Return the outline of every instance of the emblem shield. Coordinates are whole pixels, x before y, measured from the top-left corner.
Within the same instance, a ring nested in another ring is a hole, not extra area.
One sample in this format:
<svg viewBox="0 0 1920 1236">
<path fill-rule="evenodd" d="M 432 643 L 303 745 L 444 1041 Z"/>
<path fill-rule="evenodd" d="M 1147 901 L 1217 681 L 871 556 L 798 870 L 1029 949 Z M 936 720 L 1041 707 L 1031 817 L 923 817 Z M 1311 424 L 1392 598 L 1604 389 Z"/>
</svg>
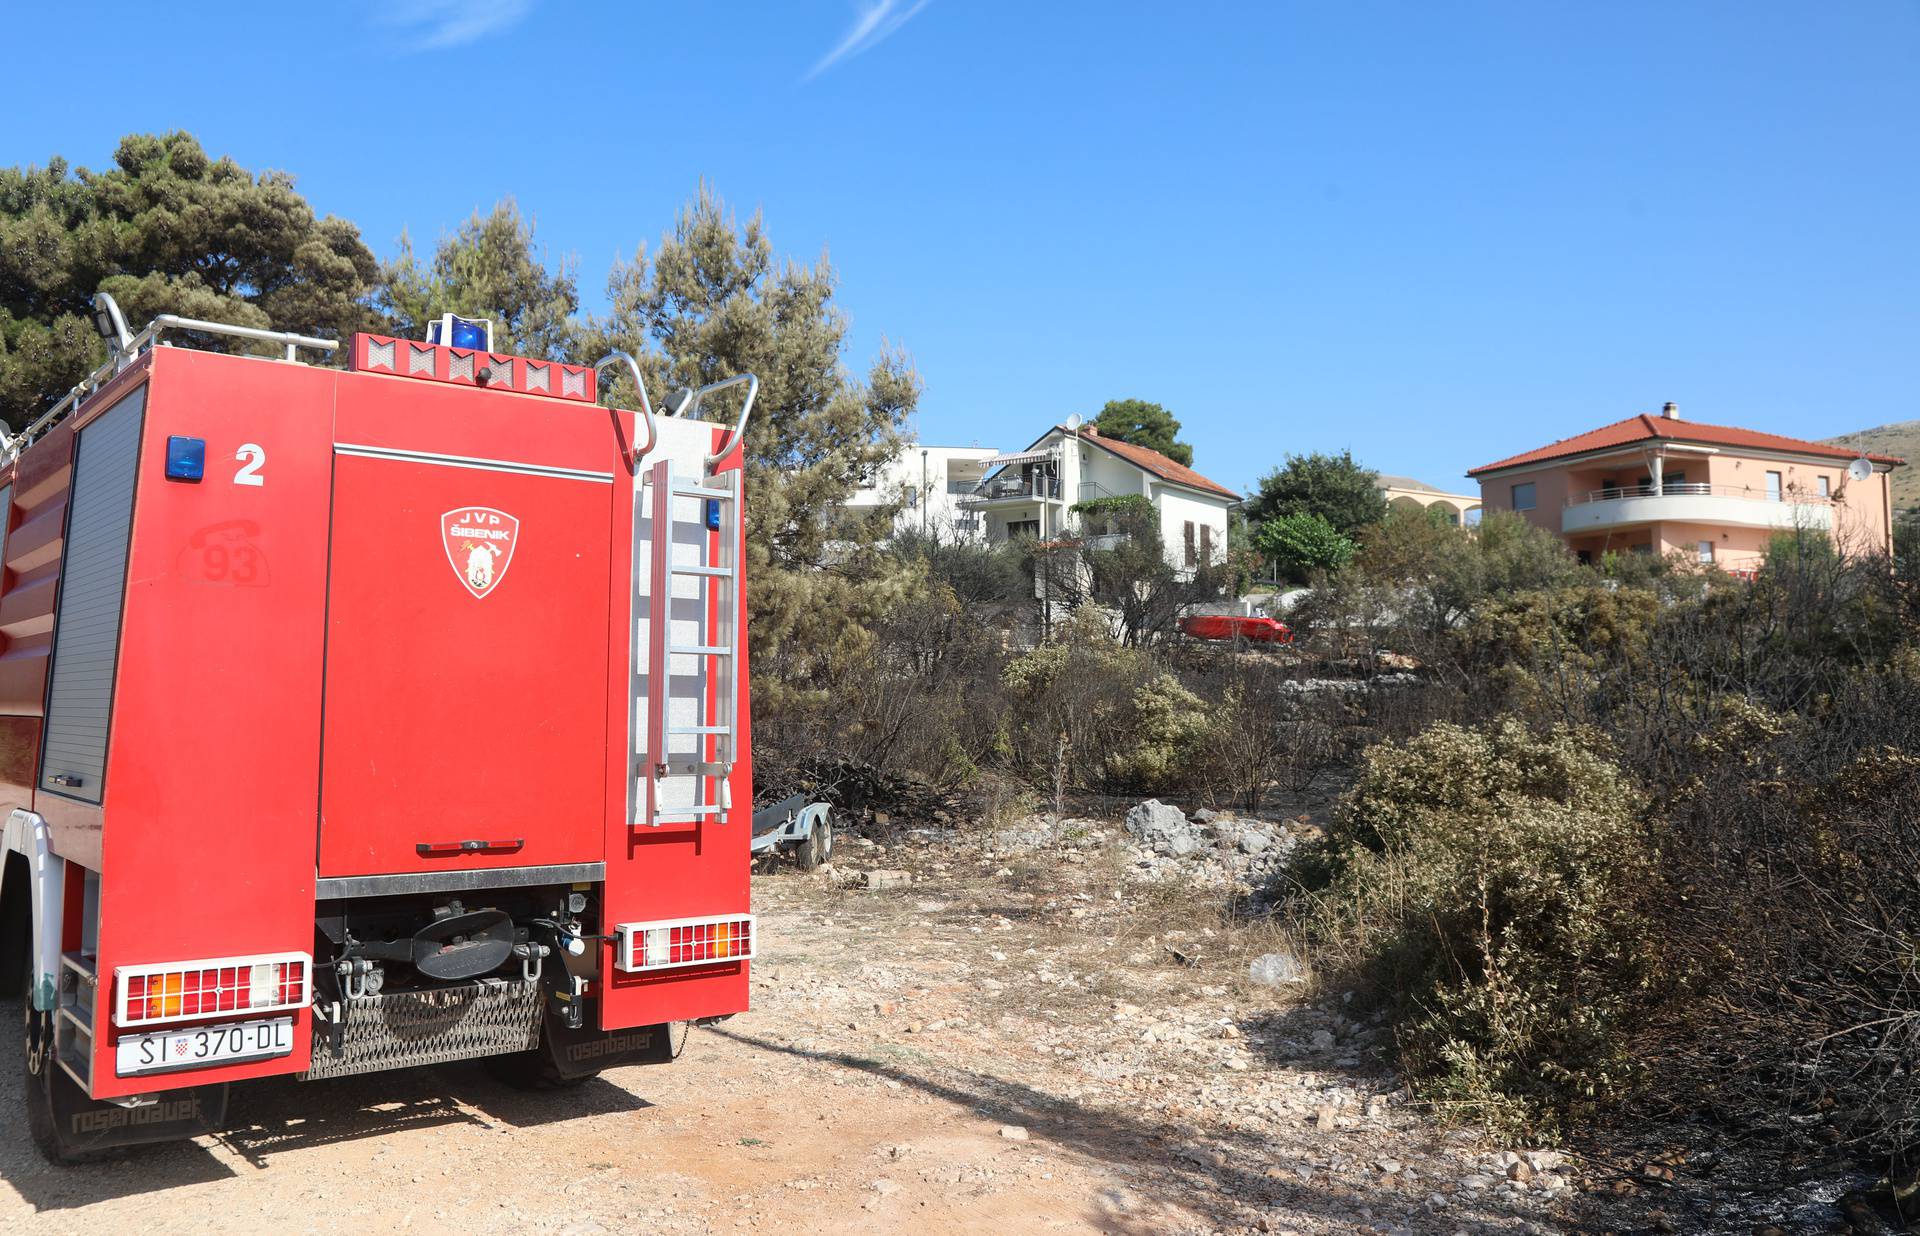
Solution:
<svg viewBox="0 0 1920 1236">
<path fill-rule="evenodd" d="M 483 599 L 500 584 L 510 564 L 517 541 L 519 519 L 495 508 L 468 506 L 449 511 L 442 516 L 441 529 L 448 560 L 461 584 L 476 598 Z"/>
</svg>

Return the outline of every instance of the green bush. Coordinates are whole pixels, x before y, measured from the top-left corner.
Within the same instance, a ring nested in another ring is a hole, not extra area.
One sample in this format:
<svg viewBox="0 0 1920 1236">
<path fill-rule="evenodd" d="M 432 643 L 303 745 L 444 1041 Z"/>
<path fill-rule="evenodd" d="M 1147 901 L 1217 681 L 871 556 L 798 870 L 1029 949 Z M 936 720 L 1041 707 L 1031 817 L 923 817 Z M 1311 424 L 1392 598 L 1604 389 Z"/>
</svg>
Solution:
<svg viewBox="0 0 1920 1236">
<path fill-rule="evenodd" d="M 1281 576 L 1295 582 L 1306 583 L 1317 573 L 1337 570 L 1353 559 L 1357 544 L 1317 512 L 1302 511 L 1276 517 L 1262 524 L 1254 538 L 1256 547 L 1270 559 Z"/>
<path fill-rule="evenodd" d="M 1603 1096 L 1614 1097 L 1636 1077 L 1626 1031 L 1649 978 L 1638 899 L 1652 867 L 1638 818 L 1639 796 L 1586 732 L 1562 728 L 1540 738 L 1512 720 L 1481 730 L 1437 724 L 1403 745 L 1373 748 L 1323 843 L 1297 861 L 1294 874 L 1309 891 L 1294 902 L 1302 927 L 1335 959 L 1350 962 L 1370 994 L 1391 1009 L 1405 1066 L 1433 1101 L 1457 1104 L 1503 1132 L 1552 1133 L 1564 1116 Z"/>
<path fill-rule="evenodd" d="M 1114 789 L 1156 794 L 1188 785 L 1207 759 L 1217 727 L 1214 709 L 1164 671 L 1134 690 L 1130 711 L 1122 735 L 1122 745 L 1107 756 L 1104 768 L 1109 785 Z"/>
</svg>

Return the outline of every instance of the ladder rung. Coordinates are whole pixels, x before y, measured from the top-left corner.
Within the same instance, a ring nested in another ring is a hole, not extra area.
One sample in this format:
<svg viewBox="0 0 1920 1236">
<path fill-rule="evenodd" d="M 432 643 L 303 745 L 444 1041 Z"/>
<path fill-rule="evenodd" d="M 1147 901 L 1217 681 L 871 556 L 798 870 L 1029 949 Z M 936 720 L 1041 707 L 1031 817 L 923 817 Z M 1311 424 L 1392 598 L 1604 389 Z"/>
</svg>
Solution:
<svg viewBox="0 0 1920 1236">
<path fill-rule="evenodd" d="M 671 816 L 701 816 L 725 813 L 729 807 L 711 804 L 688 806 L 662 807 L 657 809 L 657 818 L 666 822 L 672 822 Z"/>
<path fill-rule="evenodd" d="M 724 735 L 733 733 L 730 726 L 687 726 L 685 727 L 671 727 L 666 731 L 670 735 Z"/>
<path fill-rule="evenodd" d="M 734 649 L 728 646 L 706 645 L 694 645 L 690 646 L 670 646 L 668 651 L 673 655 L 714 656 L 728 656 L 733 655 Z"/>
<path fill-rule="evenodd" d="M 669 569 L 676 574 L 715 577 L 722 577 L 731 578 L 734 572 L 731 568 L 727 567 L 687 564 L 672 564 Z"/>
<path fill-rule="evenodd" d="M 733 492 L 729 489 L 674 482 L 669 491 L 674 495 L 720 500 L 731 500 L 734 496 Z"/>
</svg>

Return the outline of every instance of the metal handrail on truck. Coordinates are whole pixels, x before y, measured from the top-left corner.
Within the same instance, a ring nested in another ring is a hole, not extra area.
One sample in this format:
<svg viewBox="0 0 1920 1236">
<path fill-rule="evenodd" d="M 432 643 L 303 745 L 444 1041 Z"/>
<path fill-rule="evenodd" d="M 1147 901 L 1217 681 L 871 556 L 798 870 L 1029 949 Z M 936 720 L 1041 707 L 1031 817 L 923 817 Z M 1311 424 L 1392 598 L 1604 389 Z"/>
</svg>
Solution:
<svg viewBox="0 0 1920 1236">
<path fill-rule="evenodd" d="M 161 335 L 168 330 L 185 330 L 243 338 L 284 346 L 286 362 L 298 362 L 297 349 L 308 348 L 331 353 L 339 347 L 338 342 L 305 335 L 230 324 L 217 323 L 170 314 L 159 315 L 138 335 L 129 337 L 122 312 L 109 293 L 96 293 L 93 303 L 97 319 L 110 323 L 113 334 L 107 337 L 110 355 L 107 361 L 74 386 L 59 402 L 16 434 L 9 434 L 0 427 L 0 463 L 9 462 L 67 413 L 134 361 L 144 351 L 161 344 Z"/>
<path fill-rule="evenodd" d="M 639 396 L 641 411 L 647 427 L 648 437 L 645 447 L 634 450 L 633 459 L 636 463 L 652 451 L 657 443 L 658 434 L 653 412 L 638 363 L 632 355 L 624 351 L 616 350 L 593 364 L 597 374 L 618 363 L 624 363 L 628 368 Z"/>
</svg>

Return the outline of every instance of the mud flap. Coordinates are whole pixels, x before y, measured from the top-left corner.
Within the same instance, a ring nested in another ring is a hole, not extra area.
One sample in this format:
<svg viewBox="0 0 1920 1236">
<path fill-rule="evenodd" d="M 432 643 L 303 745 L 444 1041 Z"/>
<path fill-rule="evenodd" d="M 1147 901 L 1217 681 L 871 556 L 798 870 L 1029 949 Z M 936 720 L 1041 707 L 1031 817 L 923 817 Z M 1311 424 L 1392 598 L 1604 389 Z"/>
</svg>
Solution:
<svg viewBox="0 0 1920 1236">
<path fill-rule="evenodd" d="M 225 1083 L 163 1091 L 152 1104 L 131 1108 L 89 1098 L 63 1071 L 49 1063 L 55 1070 L 49 1089 L 52 1113 L 63 1149 L 78 1156 L 147 1144 L 182 1140 L 218 1132 L 226 1122 L 229 1088 Z"/>
<path fill-rule="evenodd" d="M 608 1031 L 587 1027 L 568 1029 L 560 1018 L 548 1016 L 540 1049 L 547 1054 L 555 1071 L 563 1078 L 572 1079 L 590 1076 L 611 1068 L 633 1065 L 669 1063 L 677 1057 L 685 1039 L 685 1029 L 668 1023 Z"/>
</svg>

